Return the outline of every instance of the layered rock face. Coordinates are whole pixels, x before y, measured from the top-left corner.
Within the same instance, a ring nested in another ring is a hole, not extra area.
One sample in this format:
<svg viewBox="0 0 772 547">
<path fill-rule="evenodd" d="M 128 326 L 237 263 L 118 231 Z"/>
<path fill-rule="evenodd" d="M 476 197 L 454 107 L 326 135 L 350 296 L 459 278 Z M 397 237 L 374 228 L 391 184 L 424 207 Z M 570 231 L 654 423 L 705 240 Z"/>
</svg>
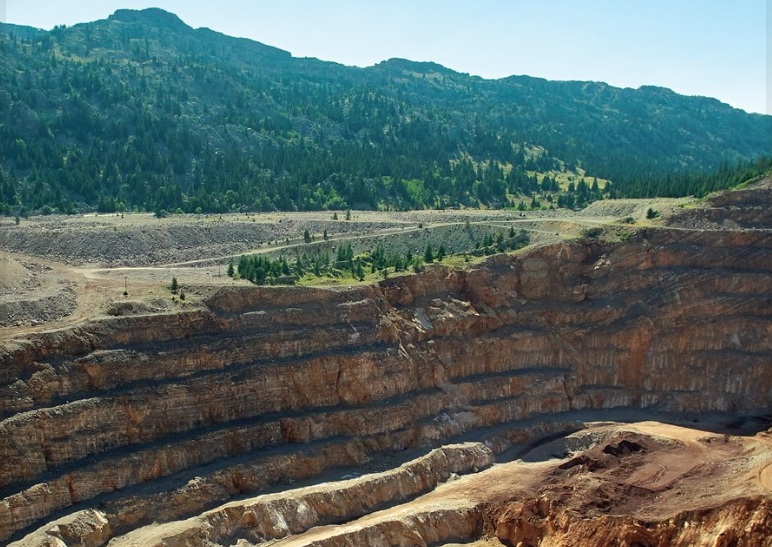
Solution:
<svg viewBox="0 0 772 547">
<path fill-rule="evenodd" d="M 772 233 L 767 229 L 694 231 L 673 229 L 640 229 L 625 242 L 587 241 L 555 244 L 514 255 L 498 255 L 469 272 L 434 266 L 422 274 L 390 279 L 377 286 L 332 290 L 297 288 L 224 288 L 201 308 L 187 313 L 98 319 L 79 327 L 3 343 L 0 353 L 0 540 L 21 536 L 66 512 L 100 507 L 88 544 L 103 545 L 110 537 L 154 521 L 164 522 L 199 513 L 237 495 L 258 492 L 271 485 L 313 477 L 332 467 L 360 465 L 374 454 L 445 442 L 462 435 L 504 425 L 507 439 L 560 429 L 560 416 L 571 411 L 632 408 L 689 413 L 720 411 L 746 415 L 768 413 L 772 392 Z"/>
</svg>

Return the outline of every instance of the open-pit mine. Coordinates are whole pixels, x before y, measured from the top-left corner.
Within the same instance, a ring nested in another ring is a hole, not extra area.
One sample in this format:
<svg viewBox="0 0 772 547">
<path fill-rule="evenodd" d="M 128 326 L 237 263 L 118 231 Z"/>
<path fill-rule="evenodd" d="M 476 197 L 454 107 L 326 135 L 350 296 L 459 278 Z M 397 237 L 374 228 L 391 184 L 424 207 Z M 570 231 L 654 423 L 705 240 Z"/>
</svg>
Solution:
<svg viewBox="0 0 772 547">
<path fill-rule="evenodd" d="M 209 219 L 201 230 L 178 219 L 103 219 L 4 221 L 0 227 L 5 294 L 0 302 L 0 542 L 16 546 L 412 546 L 772 546 L 772 184 L 769 180 L 698 203 L 676 204 L 658 219 L 645 220 L 646 202 L 595 220 L 591 211 L 568 218 L 534 218 L 518 213 L 428 213 L 425 219 L 394 216 L 400 224 L 377 226 L 386 242 L 484 226 L 520 227 L 534 234 L 529 247 L 459 264 L 432 264 L 420 272 L 349 284 L 259 287 L 224 276 L 228 258 L 261 246 L 263 252 L 287 252 L 295 243 L 286 235 L 267 237 L 261 220 Z M 366 216 L 329 223 L 330 245 L 364 235 L 333 228 L 366 223 Z M 72 240 L 77 229 L 84 235 L 80 259 L 55 240 Z M 302 235 L 303 217 L 271 220 Z M 102 264 L 88 253 L 104 243 L 114 254 Z M 174 274 L 187 298 L 173 298 L 166 286 Z M 140 242 L 144 233 L 153 248 L 137 253 L 121 242 Z"/>
</svg>

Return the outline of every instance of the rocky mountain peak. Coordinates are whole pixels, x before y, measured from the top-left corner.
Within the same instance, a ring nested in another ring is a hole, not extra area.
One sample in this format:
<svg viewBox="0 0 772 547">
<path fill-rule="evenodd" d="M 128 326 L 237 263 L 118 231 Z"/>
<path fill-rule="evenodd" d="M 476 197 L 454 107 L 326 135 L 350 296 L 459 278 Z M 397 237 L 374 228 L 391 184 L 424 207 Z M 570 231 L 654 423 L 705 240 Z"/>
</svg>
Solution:
<svg viewBox="0 0 772 547">
<path fill-rule="evenodd" d="M 151 25 L 157 27 L 163 27 L 173 30 L 188 30 L 192 28 L 186 24 L 176 15 L 159 8 L 147 8 L 141 10 L 123 9 L 117 10 L 114 14 L 109 17 L 109 20 L 127 23 L 131 23 Z"/>
</svg>

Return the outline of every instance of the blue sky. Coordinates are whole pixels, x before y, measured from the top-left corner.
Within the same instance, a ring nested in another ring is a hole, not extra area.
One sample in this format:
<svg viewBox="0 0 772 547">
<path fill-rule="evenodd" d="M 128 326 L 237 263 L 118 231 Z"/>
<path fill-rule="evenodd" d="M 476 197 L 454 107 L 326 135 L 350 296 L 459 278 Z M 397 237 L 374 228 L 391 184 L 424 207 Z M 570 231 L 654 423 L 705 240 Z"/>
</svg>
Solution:
<svg viewBox="0 0 772 547">
<path fill-rule="evenodd" d="M 753 112 L 769 113 L 767 61 L 768 7 L 772 0 L 355 0 L 223 0 L 208 2 L 173 0 L 0 0 L 0 18 L 5 21 L 48 29 L 57 24 L 71 24 L 105 18 L 118 8 L 160 7 L 173 12 L 193 27 L 205 26 L 230 35 L 251 38 L 289 51 L 297 57 L 315 57 L 349 65 L 368 66 L 392 57 L 437 62 L 455 70 L 493 79 L 521 73 L 555 80 L 596 80 L 625 88 L 657 84 L 687 95 L 705 95 Z"/>
</svg>

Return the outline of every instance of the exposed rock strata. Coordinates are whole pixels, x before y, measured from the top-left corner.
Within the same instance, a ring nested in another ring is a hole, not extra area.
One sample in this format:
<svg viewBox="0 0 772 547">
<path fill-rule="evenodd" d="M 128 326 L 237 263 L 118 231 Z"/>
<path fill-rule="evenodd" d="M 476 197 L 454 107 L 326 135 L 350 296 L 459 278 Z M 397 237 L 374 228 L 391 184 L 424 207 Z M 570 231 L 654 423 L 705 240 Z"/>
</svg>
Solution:
<svg viewBox="0 0 772 547">
<path fill-rule="evenodd" d="M 152 518 L 170 520 L 201 511 L 236 494 L 255 491 L 278 481 L 312 476 L 334 465 L 357 465 L 374 453 L 438 442 L 481 428 L 569 410 L 643 408 L 681 412 L 725 411 L 742 414 L 767 412 L 772 398 L 772 235 L 767 230 L 695 231 L 641 229 L 625 243 L 580 242 L 556 244 L 512 256 L 496 256 L 469 273 L 435 267 L 423 274 L 386 280 L 378 286 L 341 290 L 237 288 L 221 290 L 204 309 L 179 314 L 104 318 L 75 328 L 4 343 L 0 351 L 0 476 L 0 540 L 41 523 L 51 515 L 80 502 L 105 503 L 123 516 L 109 528 L 130 528 Z M 114 509 L 137 496 L 137 485 L 158 483 L 158 497 L 143 495 L 135 513 Z M 184 501 L 157 506 L 170 491 Z M 165 476 L 187 485 L 188 492 L 161 481 Z M 220 477 L 196 487 L 193 476 Z"/>
<path fill-rule="evenodd" d="M 184 522 L 156 528 L 149 535 L 144 529 L 135 534 L 129 534 L 114 545 L 130 545 L 134 542 L 146 542 L 151 534 L 156 538 L 162 537 L 166 545 L 185 544 L 193 539 L 200 544 L 232 544 L 241 539 L 253 544 L 259 544 L 301 533 L 316 527 L 334 523 L 348 522 L 381 508 L 404 502 L 432 490 L 439 484 L 460 473 L 476 472 L 491 465 L 494 460 L 491 450 L 480 443 L 445 447 L 391 471 L 337 483 L 334 490 L 325 485 L 291 491 L 291 495 L 284 493 L 265 496 L 244 502 L 234 502 Z M 359 545 L 369 544 L 374 545 L 379 542 L 364 542 Z"/>
</svg>

